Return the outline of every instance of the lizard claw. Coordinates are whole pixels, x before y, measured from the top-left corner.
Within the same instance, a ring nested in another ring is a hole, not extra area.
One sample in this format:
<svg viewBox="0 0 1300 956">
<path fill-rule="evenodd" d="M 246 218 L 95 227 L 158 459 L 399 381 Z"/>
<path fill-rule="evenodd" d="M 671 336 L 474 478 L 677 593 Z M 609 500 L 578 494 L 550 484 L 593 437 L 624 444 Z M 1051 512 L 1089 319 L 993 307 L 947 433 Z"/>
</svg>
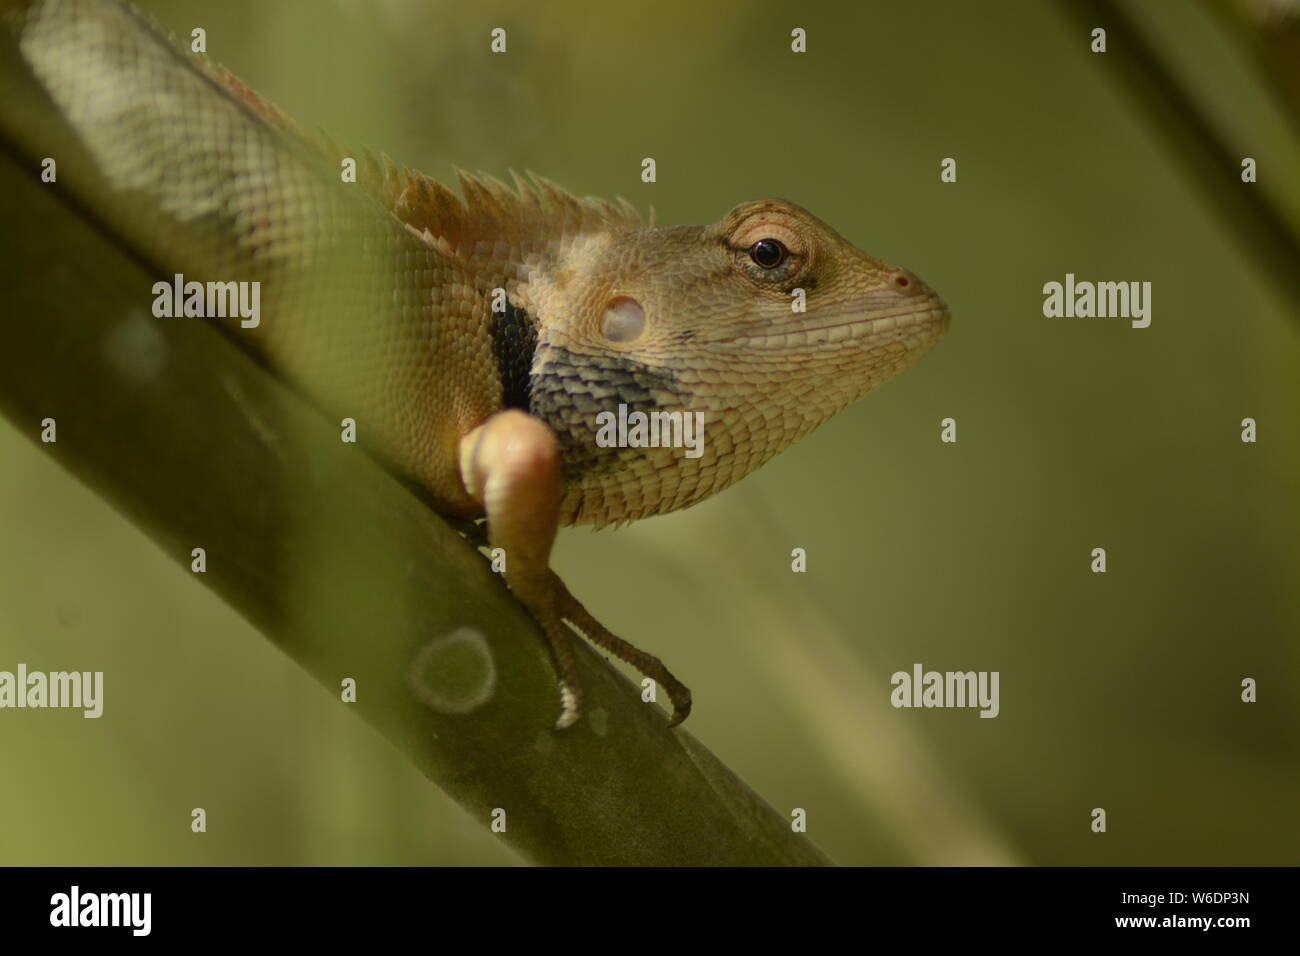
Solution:
<svg viewBox="0 0 1300 956">
<path fill-rule="evenodd" d="M 558 618 L 537 618 L 548 640 L 558 677 L 561 705 L 560 714 L 556 722 L 556 730 L 564 730 L 574 725 L 581 717 L 584 696 L 576 664 L 571 633 Z"/>
<path fill-rule="evenodd" d="M 581 718 L 581 691 L 579 686 L 571 685 L 561 681 L 560 687 L 561 705 L 561 712 L 556 722 L 556 730 L 564 730 L 574 725 Z"/>
<path fill-rule="evenodd" d="M 684 700 L 679 700 L 672 696 L 673 692 L 669 687 L 669 692 L 674 704 L 674 711 L 668 725 L 670 729 L 680 724 L 690 715 L 692 703 L 690 690 L 681 684 L 677 685 L 684 694 Z"/>
<path fill-rule="evenodd" d="M 600 624 L 567 589 L 557 575 L 551 572 L 559 614 L 579 628 L 592 643 L 630 664 L 644 675 L 656 681 L 667 693 L 673 705 L 673 713 L 668 724 L 670 728 L 682 723 L 691 713 L 692 699 L 690 690 L 673 676 L 658 658 L 617 637 Z"/>
</svg>

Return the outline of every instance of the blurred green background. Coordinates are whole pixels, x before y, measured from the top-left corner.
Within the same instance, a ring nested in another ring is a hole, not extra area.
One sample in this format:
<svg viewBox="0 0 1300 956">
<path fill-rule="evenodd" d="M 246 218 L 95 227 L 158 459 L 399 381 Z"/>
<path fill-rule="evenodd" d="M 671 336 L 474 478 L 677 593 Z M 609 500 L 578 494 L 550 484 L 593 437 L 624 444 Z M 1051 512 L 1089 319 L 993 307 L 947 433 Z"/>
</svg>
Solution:
<svg viewBox="0 0 1300 956">
<path fill-rule="evenodd" d="M 690 729 L 781 812 L 805 808 L 811 836 L 839 863 L 1293 864 L 1300 860 L 1300 508 L 1300 314 L 1203 200 L 1203 188 L 1127 97 L 1112 57 L 1088 53 L 1088 36 L 1053 3 L 826 3 L 796 12 L 786 3 L 446 3 L 417 0 L 155 0 L 141 4 L 179 37 L 204 26 L 210 55 L 300 121 L 443 178 L 457 165 L 496 174 L 531 169 L 583 194 L 622 195 L 667 223 L 714 221 L 740 201 L 776 195 L 808 207 L 868 253 L 917 270 L 953 307 L 952 332 L 931 357 L 714 501 L 615 532 L 563 532 L 554 563 L 575 594 L 615 632 L 660 655 L 696 692 Z M 521 858 L 429 784 L 397 752 L 7 422 L 0 429 L 0 668 L 105 670 L 105 717 L 93 722 L 69 711 L 0 711 L 0 864 L 513 864 Z M 1238 154 L 1259 160 L 1256 186 L 1294 227 L 1300 220 L 1300 147 L 1244 48 L 1205 5 L 1169 2 L 1146 10 L 1140 21 Z M 928 669 L 1000 671 L 1001 716 L 983 721 L 971 710 L 891 710 L 889 675 L 919 662 Z M 1153 323 L 1042 317 L 1042 285 L 1070 271 L 1082 279 L 1152 281 Z M 508 30 L 508 55 L 487 52 L 492 27 Z M 808 549 L 809 573 L 789 573 L 790 548 Z M 207 809 L 209 833 L 190 833 L 190 808 Z M 1108 574 L 1089 573 L 1092 548 L 1108 549 Z M 957 419 L 959 443 L 939 443 L 939 421 Z M 808 30 L 808 54 L 788 52 L 794 26 Z M 1245 416 L 1260 422 L 1257 445 L 1238 440 Z M 1259 703 L 1240 703 L 1242 678 L 1258 680 Z M 640 183 L 640 160 L 657 159 L 658 183 Z M 957 158 L 958 182 L 939 182 L 942 158 Z M 1092 808 L 1107 809 L 1108 833 L 1089 831 Z"/>
</svg>

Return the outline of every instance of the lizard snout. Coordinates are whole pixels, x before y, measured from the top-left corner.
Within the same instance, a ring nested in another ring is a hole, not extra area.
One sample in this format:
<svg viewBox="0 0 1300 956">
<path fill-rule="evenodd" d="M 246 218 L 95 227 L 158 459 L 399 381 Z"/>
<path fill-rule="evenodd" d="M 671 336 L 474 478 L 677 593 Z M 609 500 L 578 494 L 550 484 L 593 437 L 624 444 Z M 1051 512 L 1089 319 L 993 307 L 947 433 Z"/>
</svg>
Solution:
<svg viewBox="0 0 1300 956">
<path fill-rule="evenodd" d="M 917 308 L 923 307 L 922 300 L 929 300 L 923 303 L 937 313 L 935 317 L 941 336 L 947 329 L 951 316 L 947 305 L 937 293 L 914 273 L 902 267 L 896 267 L 886 278 L 886 288 L 897 295 L 915 303 Z"/>
<path fill-rule="evenodd" d="M 886 287 L 898 294 L 908 296 L 926 296 L 935 297 L 934 292 L 917 276 L 912 272 L 904 268 L 897 268 L 886 278 Z"/>
</svg>

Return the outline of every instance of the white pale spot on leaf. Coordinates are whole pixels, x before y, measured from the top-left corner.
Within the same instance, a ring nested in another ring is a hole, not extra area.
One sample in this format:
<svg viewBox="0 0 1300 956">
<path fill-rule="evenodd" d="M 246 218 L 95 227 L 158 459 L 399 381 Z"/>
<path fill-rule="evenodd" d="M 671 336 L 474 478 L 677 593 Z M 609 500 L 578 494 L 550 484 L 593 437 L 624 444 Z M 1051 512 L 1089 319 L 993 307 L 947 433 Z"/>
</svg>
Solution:
<svg viewBox="0 0 1300 956">
<path fill-rule="evenodd" d="M 103 342 L 104 357 L 107 364 L 116 370 L 130 385 L 143 386 L 157 380 L 166 361 L 166 343 L 155 321 L 143 309 L 134 306 L 118 321 L 111 324 L 105 334 Z"/>
<path fill-rule="evenodd" d="M 497 675 L 494 659 L 485 637 L 471 628 L 463 627 L 435 638 L 419 650 L 412 661 L 408 677 L 410 686 L 418 698 L 431 708 L 441 713 L 461 715 L 474 711 L 491 699 L 495 691 Z"/>
</svg>

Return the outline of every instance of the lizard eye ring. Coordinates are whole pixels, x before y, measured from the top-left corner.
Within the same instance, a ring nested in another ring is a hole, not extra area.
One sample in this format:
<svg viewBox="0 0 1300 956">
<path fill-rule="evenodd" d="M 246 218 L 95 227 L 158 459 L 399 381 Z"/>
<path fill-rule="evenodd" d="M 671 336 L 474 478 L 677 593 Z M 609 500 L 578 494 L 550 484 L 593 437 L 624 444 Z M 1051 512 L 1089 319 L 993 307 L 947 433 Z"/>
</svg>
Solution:
<svg viewBox="0 0 1300 956">
<path fill-rule="evenodd" d="M 765 238 L 754 243 L 749 250 L 750 257 L 754 263 L 765 269 L 773 269 L 780 265 L 787 257 L 787 249 L 782 243 L 775 239 Z"/>
</svg>

